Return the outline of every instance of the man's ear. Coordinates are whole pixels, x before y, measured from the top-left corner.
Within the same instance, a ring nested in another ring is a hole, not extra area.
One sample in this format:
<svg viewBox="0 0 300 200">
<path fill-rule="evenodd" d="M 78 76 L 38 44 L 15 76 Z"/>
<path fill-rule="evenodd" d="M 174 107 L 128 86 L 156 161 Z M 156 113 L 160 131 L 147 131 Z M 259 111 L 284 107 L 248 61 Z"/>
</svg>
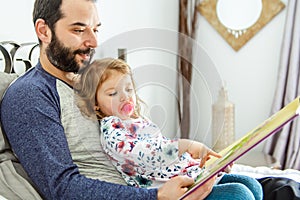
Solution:
<svg viewBox="0 0 300 200">
<path fill-rule="evenodd" d="M 50 43 L 51 41 L 51 31 L 49 27 L 45 22 L 46 21 L 42 19 L 38 19 L 35 24 L 35 30 L 38 37 L 43 43 Z"/>
</svg>

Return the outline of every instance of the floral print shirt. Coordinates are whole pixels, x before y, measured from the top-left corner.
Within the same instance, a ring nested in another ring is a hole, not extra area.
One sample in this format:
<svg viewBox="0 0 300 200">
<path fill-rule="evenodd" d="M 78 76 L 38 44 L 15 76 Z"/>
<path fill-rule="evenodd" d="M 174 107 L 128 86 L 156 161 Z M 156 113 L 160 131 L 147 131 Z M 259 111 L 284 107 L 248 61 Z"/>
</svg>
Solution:
<svg viewBox="0 0 300 200">
<path fill-rule="evenodd" d="M 103 118 L 100 125 L 101 133 L 101 143 L 104 150 L 111 160 L 113 164 L 122 175 L 125 180 L 129 185 L 137 187 L 158 187 L 172 177 L 180 175 L 187 175 L 194 178 L 201 172 L 198 161 L 193 159 L 188 153 L 185 153 L 179 157 L 178 154 L 178 141 L 166 138 L 161 133 L 160 129 L 154 123 L 147 119 L 143 118 L 124 120 L 114 116 Z"/>
</svg>

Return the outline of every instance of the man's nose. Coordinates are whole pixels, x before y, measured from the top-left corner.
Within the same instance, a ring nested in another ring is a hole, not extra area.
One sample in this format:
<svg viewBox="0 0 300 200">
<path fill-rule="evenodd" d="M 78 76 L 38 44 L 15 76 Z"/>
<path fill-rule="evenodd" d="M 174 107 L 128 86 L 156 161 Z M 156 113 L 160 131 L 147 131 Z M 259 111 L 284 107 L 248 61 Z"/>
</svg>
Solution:
<svg viewBox="0 0 300 200">
<path fill-rule="evenodd" d="M 88 30 L 90 31 L 87 31 L 85 39 L 85 44 L 84 42 L 85 46 L 86 46 L 90 48 L 96 48 L 98 45 L 98 41 L 97 34 L 92 30 Z"/>
</svg>

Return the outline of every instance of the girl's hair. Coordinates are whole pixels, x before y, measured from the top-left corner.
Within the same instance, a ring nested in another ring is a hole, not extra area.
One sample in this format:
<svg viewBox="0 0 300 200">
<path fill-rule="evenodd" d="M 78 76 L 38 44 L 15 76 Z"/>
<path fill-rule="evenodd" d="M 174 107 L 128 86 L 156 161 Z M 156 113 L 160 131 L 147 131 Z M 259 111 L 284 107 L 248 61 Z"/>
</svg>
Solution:
<svg viewBox="0 0 300 200">
<path fill-rule="evenodd" d="M 140 103 L 143 103 L 136 93 L 136 89 L 131 70 L 128 64 L 124 61 L 119 59 L 109 58 L 102 59 L 98 59 L 93 61 L 90 65 L 79 72 L 80 78 L 79 82 L 75 86 L 74 88 L 77 95 L 77 104 L 82 113 L 88 117 L 92 118 L 96 115 L 99 120 L 107 116 L 100 110 L 94 110 L 97 101 L 96 96 L 97 90 L 102 84 L 104 82 L 111 76 L 113 70 L 126 74 L 130 75 L 132 83 L 133 83 L 134 91 L 136 95 L 136 105 L 132 117 L 137 118 L 140 114 L 141 106 L 140 108 Z"/>
</svg>

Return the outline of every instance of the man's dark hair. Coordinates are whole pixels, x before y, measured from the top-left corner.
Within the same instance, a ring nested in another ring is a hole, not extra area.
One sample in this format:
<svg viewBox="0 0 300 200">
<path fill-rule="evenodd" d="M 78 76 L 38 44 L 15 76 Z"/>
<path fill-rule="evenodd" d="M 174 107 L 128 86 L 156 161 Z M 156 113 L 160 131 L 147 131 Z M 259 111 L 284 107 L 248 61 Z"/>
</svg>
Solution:
<svg viewBox="0 0 300 200">
<path fill-rule="evenodd" d="M 51 30 L 52 31 L 54 31 L 55 25 L 56 22 L 63 17 L 63 12 L 62 14 L 61 8 L 62 0 L 36 0 L 34 5 L 33 16 L 33 23 L 35 24 L 36 20 L 40 18 L 44 20 Z"/>
<path fill-rule="evenodd" d="M 36 0 L 34 4 L 33 17 L 33 23 L 35 24 L 37 20 L 37 19 L 41 18 L 41 19 L 45 20 L 45 22 L 49 27 L 52 32 L 54 32 L 56 22 L 63 17 L 63 14 L 61 10 L 62 0 Z M 95 2 L 98 0 L 86 0 Z"/>
</svg>

